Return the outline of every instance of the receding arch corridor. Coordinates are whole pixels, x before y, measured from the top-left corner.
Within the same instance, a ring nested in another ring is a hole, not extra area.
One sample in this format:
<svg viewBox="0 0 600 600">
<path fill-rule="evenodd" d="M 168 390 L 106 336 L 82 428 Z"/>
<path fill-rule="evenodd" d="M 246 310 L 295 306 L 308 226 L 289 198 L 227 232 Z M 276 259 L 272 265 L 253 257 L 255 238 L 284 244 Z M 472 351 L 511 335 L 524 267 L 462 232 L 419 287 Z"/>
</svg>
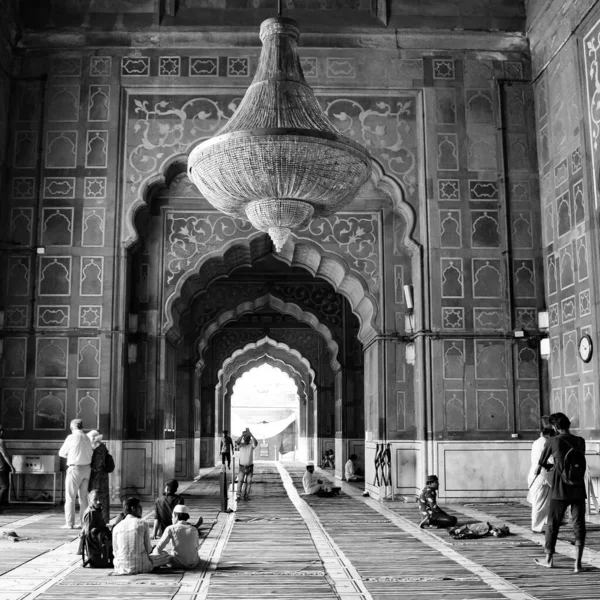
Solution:
<svg viewBox="0 0 600 600">
<path fill-rule="evenodd" d="M 528 529 L 529 508 L 516 502 L 451 504 L 448 509 L 464 523 L 478 520 L 508 523 L 514 534 L 508 538 L 454 541 L 442 530 L 419 530 L 417 505 L 399 501 L 382 503 L 361 496 L 361 489 L 344 483 L 342 492 L 336 499 L 301 496 L 304 465 L 298 462 L 257 462 L 251 501 L 239 503 L 236 513 L 220 513 L 218 469 L 205 469 L 199 481 L 182 483 L 180 489 L 194 515 L 204 515 L 205 537 L 200 553 L 203 560 L 198 570 L 189 572 L 169 570 L 165 573 L 113 578 L 107 570 L 81 569 L 79 557 L 73 554 L 76 545 L 72 532 L 61 530 L 62 516 L 60 509 L 43 510 L 25 505 L 12 505 L 0 517 L 0 531 L 15 531 L 26 540 L 16 543 L 0 537 L 0 600 L 127 599 L 215 600 L 236 598 L 327 599 L 367 600 L 374 599 L 501 599 L 522 600 L 556 598 L 598 599 L 597 585 L 600 563 L 600 527 L 591 523 L 585 559 L 587 572 L 572 575 L 568 527 L 561 537 L 555 571 L 535 568 L 532 558 L 542 553 L 541 536 L 533 536 Z M 149 503 L 145 504 L 145 518 L 153 518 Z M 332 477 L 326 470 L 321 476 Z"/>
</svg>

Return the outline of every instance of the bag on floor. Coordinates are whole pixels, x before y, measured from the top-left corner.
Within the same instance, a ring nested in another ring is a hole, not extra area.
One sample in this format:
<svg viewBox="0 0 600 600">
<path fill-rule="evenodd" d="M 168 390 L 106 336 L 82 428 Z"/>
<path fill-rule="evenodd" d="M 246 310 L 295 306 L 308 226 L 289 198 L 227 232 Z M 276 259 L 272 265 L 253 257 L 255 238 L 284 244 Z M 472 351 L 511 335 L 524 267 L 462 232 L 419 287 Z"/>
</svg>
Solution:
<svg viewBox="0 0 600 600">
<path fill-rule="evenodd" d="M 112 542 L 108 536 L 102 536 L 98 541 L 92 540 L 88 534 L 83 537 L 82 552 L 82 557 L 83 567 L 100 568 L 114 568 L 113 561 Z"/>
</svg>

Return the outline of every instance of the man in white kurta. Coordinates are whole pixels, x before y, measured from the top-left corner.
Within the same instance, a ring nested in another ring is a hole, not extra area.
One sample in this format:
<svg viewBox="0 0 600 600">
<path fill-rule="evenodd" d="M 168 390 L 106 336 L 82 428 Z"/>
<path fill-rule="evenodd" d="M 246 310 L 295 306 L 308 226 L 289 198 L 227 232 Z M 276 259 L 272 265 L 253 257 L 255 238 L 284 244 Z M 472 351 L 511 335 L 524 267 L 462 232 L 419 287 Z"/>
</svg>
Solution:
<svg viewBox="0 0 600 600">
<path fill-rule="evenodd" d="M 305 493 L 311 495 L 316 494 L 320 491 L 324 489 L 322 480 L 317 478 L 314 474 L 314 464 L 308 464 L 305 471 L 303 478 L 303 485 Z"/>
</svg>

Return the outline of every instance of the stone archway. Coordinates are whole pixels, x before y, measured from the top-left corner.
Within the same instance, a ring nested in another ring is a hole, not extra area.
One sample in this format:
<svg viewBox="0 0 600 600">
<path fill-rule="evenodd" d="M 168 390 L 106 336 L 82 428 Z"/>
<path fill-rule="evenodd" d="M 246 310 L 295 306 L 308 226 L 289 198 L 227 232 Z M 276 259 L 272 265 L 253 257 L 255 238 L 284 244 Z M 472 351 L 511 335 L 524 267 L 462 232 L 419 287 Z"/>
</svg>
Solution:
<svg viewBox="0 0 600 600">
<path fill-rule="evenodd" d="M 301 455 L 308 458 L 314 456 L 316 439 L 315 434 L 318 412 L 316 374 L 308 360 L 297 350 L 291 348 L 286 344 L 277 341 L 265 335 L 261 340 L 247 344 L 243 348 L 237 349 L 226 359 L 218 373 L 218 383 L 216 387 L 217 407 L 219 418 L 220 428 L 225 427 L 229 421 L 231 396 L 230 383 L 235 374 L 246 365 L 253 363 L 257 364 L 268 358 L 287 364 L 300 375 L 306 394 L 306 404 L 302 407 L 300 423 L 300 442 Z"/>
<path fill-rule="evenodd" d="M 269 306 L 284 314 L 295 317 L 298 321 L 309 325 L 324 338 L 329 351 L 331 368 L 335 374 L 341 367 L 338 358 L 338 344 L 333 338 L 330 328 L 323 324 L 313 313 L 303 310 L 297 303 L 286 302 L 270 293 L 252 301 L 244 302 L 230 310 L 224 310 L 211 321 L 203 326 L 197 344 L 198 359 L 197 368 L 201 370 L 204 366 L 203 354 L 210 342 L 210 338 L 226 324 L 245 314 L 253 312 L 265 306 Z"/>
<path fill-rule="evenodd" d="M 259 348 L 258 351 L 250 351 L 240 356 L 228 366 L 227 372 L 223 374 L 222 381 L 216 388 L 223 388 L 224 411 L 227 415 L 230 410 L 234 382 L 245 373 L 265 363 L 280 369 L 289 375 L 295 381 L 300 397 L 300 403 L 298 441 L 298 459 L 307 460 L 309 456 L 309 450 L 314 444 L 309 443 L 315 437 L 314 426 L 314 410 L 317 398 L 317 388 L 314 382 L 314 373 L 310 373 L 301 363 L 295 361 L 295 357 L 278 348 Z"/>
</svg>

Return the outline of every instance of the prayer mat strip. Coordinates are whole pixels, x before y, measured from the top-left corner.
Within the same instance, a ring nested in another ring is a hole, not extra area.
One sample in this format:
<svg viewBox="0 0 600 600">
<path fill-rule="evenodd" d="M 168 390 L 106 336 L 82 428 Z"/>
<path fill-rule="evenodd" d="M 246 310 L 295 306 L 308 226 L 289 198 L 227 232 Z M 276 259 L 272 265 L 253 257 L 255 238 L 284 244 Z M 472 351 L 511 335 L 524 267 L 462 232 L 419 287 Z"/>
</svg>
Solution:
<svg viewBox="0 0 600 600">
<path fill-rule="evenodd" d="M 367 506 L 378 513 L 387 517 L 394 525 L 405 533 L 421 542 L 425 546 L 437 551 L 441 555 L 449 559 L 479 577 L 483 583 L 503 597 L 512 600 L 536 600 L 536 597 L 529 594 L 487 568 L 464 556 L 455 549 L 441 542 L 433 536 L 428 535 L 426 530 L 420 529 L 417 525 L 402 517 L 387 508 L 388 503 L 383 504 L 368 497 L 363 497 L 357 489 L 342 483 L 342 488 L 345 493 L 354 500 Z M 434 564 L 427 563 L 432 572 L 437 572 Z M 414 511 L 418 513 L 417 505 L 413 504 Z"/>
</svg>

